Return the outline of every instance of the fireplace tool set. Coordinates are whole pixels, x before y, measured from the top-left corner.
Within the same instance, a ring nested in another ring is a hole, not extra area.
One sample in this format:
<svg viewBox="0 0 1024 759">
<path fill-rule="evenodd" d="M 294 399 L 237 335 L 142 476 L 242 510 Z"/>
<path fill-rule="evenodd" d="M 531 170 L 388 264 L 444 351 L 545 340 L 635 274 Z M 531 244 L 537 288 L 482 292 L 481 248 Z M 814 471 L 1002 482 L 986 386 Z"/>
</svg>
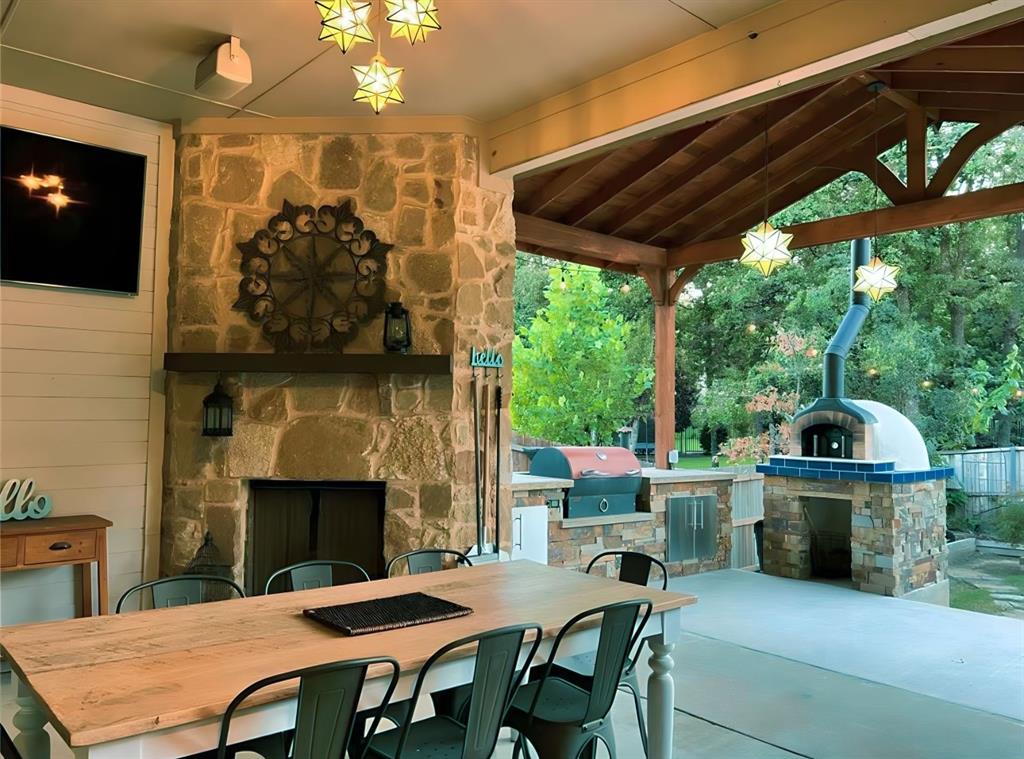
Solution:
<svg viewBox="0 0 1024 759">
<path fill-rule="evenodd" d="M 470 358 L 472 373 L 471 385 L 473 416 L 477 556 L 488 554 L 499 555 L 500 548 L 501 415 L 503 400 L 502 396 L 501 373 L 504 363 L 503 356 L 495 349 L 480 350 L 473 347 Z M 488 550 L 486 540 L 489 505 L 494 502 L 493 543 L 492 550 Z"/>
</svg>

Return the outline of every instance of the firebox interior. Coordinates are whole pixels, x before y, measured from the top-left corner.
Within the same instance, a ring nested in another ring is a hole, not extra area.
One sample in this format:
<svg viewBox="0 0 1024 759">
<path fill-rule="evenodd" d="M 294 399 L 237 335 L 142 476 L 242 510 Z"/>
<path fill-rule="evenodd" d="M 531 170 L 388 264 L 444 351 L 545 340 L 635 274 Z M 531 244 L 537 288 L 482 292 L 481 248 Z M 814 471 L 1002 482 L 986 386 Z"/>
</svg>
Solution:
<svg viewBox="0 0 1024 759">
<path fill-rule="evenodd" d="M 847 428 L 832 424 L 815 424 L 803 430 L 801 437 L 802 456 L 841 458 L 849 459 L 853 457 L 853 432 Z"/>
</svg>

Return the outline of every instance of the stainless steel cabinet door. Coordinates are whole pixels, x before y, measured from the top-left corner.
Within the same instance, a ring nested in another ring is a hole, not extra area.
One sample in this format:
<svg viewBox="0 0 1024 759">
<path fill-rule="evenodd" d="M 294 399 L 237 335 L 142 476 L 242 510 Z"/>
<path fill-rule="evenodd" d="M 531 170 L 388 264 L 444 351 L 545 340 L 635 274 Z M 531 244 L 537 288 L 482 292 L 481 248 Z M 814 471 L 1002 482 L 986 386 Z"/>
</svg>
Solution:
<svg viewBox="0 0 1024 759">
<path fill-rule="evenodd" d="M 715 555 L 717 548 L 718 521 L 717 516 L 717 498 L 713 496 L 678 496 L 669 498 L 667 505 L 667 560 L 674 561 L 700 560 L 711 558 Z"/>
</svg>

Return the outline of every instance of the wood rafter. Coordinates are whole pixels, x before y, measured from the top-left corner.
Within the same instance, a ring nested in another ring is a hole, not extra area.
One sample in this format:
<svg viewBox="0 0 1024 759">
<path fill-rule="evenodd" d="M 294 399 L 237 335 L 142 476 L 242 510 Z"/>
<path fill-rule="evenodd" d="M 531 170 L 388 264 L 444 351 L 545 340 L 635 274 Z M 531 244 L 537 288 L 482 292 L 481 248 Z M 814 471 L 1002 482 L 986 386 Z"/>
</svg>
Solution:
<svg viewBox="0 0 1024 759">
<path fill-rule="evenodd" d="M 965 164 L 978 149 L 995 137 L 1024 120 L 1024 114 L 1016 113 L 994 116 L 976 126 L 961 137 L 934 174 L 926 189 L 926 197 L 936 198 L 945 194 Z"/>
<path fill-rule="evenodd" d="M 577 256 L 581 259 L 632 266 L 645 266 L 664 267 L 665 248 L 642 244 L 555 222 L 515 211 L 516 235 L 517 245 L 522 243 L 536 245 L 552 251 L 559 251 L 564 254 Z"/>
<path fill-rule="evenodd" d="M 553 201 L 585 177 L 606 159 L 609 154 L 602 154 L 582 161 L 566 168 L 550 181 L 541 187 L 527 199 L 522 208 L 523 212 L 532 215 L 541 211 Z"/>
<path fill-rule="evenodd" d="M 958 47 L 943 47 L 915 55 L 905 59 L 878 66 L 873 70 L 910 72 L 1001 73 L 1024 73 L 1024 48 L 1020 48 L 1020 54 L 1015 55 L 1002 48 Z"/>
<path fill-rule="evenodd" d="M 919 201 L 899 206 L 854 214 L 787 227 L 786 231 L 795 235 L 789 249 L 799 249 L 875 235 L 882 235 L 1016 213 L 1024 211 L 1024 182 L 974 192 Z M 738 258 L 740 246 L 734 236 L 671 249 L 667 253 L 666 262 L 669 267 L 682 267 Z"/>
<path fill-rule="evenodd" d="M 890 72 L 888 76 L 890 87 L 896 91 L 932 92 L 937 93 L 1004 94 L 1024 94 L 1024 75 L 1011 73 L 954 73 L 936 72 L 926 73 L 904 72 Z"/>
<path fill-rule="evenodd" d="M 1004 112 L 1013 111 L 1024 112 L 1024 93 L 1016 95 L 981 93 L 964 93 L 946 92 L 940 93 L 924 92 L 919 95 L 919 101 L 924 105 L 940 109 L 974 110 Z"/>
</svg>

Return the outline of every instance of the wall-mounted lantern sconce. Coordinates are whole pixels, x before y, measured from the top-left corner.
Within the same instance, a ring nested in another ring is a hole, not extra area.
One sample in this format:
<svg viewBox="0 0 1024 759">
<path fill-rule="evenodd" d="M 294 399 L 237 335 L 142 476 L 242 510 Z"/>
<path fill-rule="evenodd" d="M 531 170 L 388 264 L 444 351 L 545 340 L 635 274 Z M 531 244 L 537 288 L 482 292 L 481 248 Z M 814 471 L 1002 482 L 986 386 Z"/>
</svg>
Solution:
<svg viewBox="0 0 1024 759">
<path fill-rule="evenodd" d="M 233 412 L 234 406 L 233 399 L 224 390 L 219 380 L 212 391 L 203 401 L 203 436 L 219 437 L 232 436 L 233 432 Z"/>
<path fill-rule="evenodd" d="M 384 346 L 387 351 L 405 353 L 411 346 L 411 327 L 409 313 L 400 302 L 390 302 L 385 312 L 384 337 Z"/>
</svg>

